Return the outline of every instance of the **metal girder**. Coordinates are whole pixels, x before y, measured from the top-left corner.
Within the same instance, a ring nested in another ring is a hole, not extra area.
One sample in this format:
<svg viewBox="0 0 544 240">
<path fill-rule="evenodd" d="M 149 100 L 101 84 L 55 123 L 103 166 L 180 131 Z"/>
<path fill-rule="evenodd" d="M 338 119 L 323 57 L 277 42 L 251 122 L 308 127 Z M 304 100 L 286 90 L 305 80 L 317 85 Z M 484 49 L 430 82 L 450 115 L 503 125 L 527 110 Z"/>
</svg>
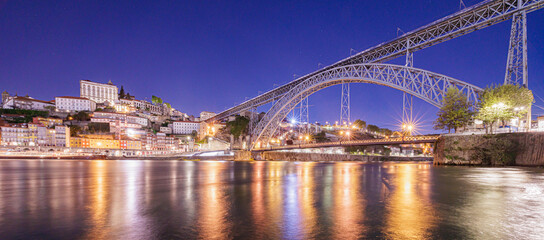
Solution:
<svg viewBox="0 0 544 240">
<path fill-rule="evenodd" d="M 327 87 L 344 83 L 369 83 L 381 85 L 397 89 L 419 98 L 437 107 L 442 106 L 442 100 L 446 92 L 449 87 L 456 87 L 466 96 L 468 101 L 473 102 L 477 102 L 478 94 L 482 89 L 473 85 L 439 74 L 420 69 L 403 66 L 387 64 L 357 64 L 353 65 L 341 66 L 315 75 L 294 87 L 275 103 L 253 130 L 251 139 L 255 139 L 251 146 L 254 147 L 256 143 L 267 144 L 279 125 L 285 118 L 303 99 L 316 92 Z"/>
<path fill-rule="evenodd" d="M 302 100 L 300 104 L 299 126 L 300 130 L 304 133 L 306 133 L 309 125 L 309 121 L 308 102 L 308 97 L 307 97 L 303 99 Z"/>
<path fill-rule="evenodd" d="M 506 71 L 504 83 L 507 84 L 519 85 L 521 86 L 528 87 L 528 76 L 527 53 L 527 37 L 526 16 L 526 12 L 520 12 L 512 17 L 512 24 L 509 44 L 509 48 L 507 60 Z"/>
<path fill-rule="evenodd" d="M 344 82 L 341 87 L 342 87 L 341 103 L 340 124 L 350 124 L 350 87 L 348 82 Z"/>
<path fill-rule="evenodd" d="M 403 92 L 403 104 L 402 119 L 402 123 L 405 124 L 409 123 L 413 123 L 412 110 L 413 112 L 413 96 L 405 92 Z"/>
<path fill-rule="evenodd" d="M 391 41 L 380 44 L 328 66 L 299 78 L 265 93 L 224 111 L 206 121 L 216 121 L 241 112 L 248 109 L 252 106 L 260 106 L 276 100 L 296 86 L 307 79 L 319 74 L 340 66 L 362 63 L 369 63 L 384 62 L 396 58 L 405 54 L 407 50 L 414 52 L 437 44 L 493 25 L 509 19 L 514 15 L 523 12 L 529 13 L 544 7 L 544 0 L 488 0 L 467 8 L 400 36 Z"/>
</svg>

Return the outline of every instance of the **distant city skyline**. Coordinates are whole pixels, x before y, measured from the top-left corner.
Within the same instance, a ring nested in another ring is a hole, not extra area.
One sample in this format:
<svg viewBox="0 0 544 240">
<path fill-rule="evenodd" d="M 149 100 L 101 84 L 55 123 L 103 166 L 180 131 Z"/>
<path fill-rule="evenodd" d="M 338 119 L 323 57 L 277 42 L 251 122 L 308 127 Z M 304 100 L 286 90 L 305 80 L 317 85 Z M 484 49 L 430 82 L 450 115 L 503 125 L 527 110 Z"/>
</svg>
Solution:
<svg viewBox="0 0 544 240">
<path fill-rule="evenodd" d="M 58 96 L 79 96 L 79 81 L 83 79 L 104 83 L 109 81 L 140 99 L 151 99 L 152 94 L 161 97 L 182 112 L 195 115 L 203 111 L 219 112 L 275 87 L 349 56 L 352 48 L 358 52 L 394 38 L 399 34 L 410 31 L 459 10 L 459 1 L 404 2 L 400 1 L 374 2 L 347 1 L 311 2 L 179 2 L 155 1 L 146 3 L 127 1 L 89 1 L 85 2 L 59 1 L 54 3 L 42 1 L 0 1 L 0 29 L 5 35 L 0 41 L 3 47 L 0 53 L 0 77 L 3 89 L 12 94 L 27 95 L 43 100 L 51 100 Z M 495 26 L 414 53 L 414 67 L 447 75 L 481 87 L 503 83 L 511 21 L 506 21 Z M 351 84 L 352 121 L 359 118 L 376 125 L 394 129 L 402 113 L 402 92 L 387 87 L 365 84 Z M 543 114 L 544 80 L 544 51 L 537 43 L 544 39 L 544 13 L 540 11 L 528 15 L 529 87 L 536 96 L 532 114 Z M 334 86 L 309 97 L 310 121 L 332 122 L 340 119 L 340 86 Z M 414 115 L 420 118 L 425 128 L 430 132 L 437 108 L 420 100 L 415 100 Z M 404 57 L 389 62 L 404 65 Z M 468 7 L 481 1 L 464 1 Z"/>
</svg>

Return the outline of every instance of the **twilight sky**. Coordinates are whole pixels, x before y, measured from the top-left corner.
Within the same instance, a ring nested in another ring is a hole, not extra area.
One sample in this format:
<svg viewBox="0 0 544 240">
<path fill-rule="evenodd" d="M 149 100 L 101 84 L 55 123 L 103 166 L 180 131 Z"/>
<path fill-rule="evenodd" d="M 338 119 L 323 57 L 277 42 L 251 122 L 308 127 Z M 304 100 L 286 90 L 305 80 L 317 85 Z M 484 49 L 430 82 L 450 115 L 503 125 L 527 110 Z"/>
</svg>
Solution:
<svg viewBox="0 0 544 240">
<path fill-rule="evenodd" d="M 459 10 L 459 0 L 381 1 L 136 1 L 86 1 L 0 0 L 0 90 L 46 100 L 62 95 L 79 96 L 79 79 L 86 79 L 104 83 L 110 80 L 139 99 L 150 99 L 152 94 L 159 96 L 183 112 L 196 115 L 203 110 L 218 112 L 274 87 L 292 80 L 294 75 L 300 76 L 317 69 L 319 64 L 327 65 L 349 56 L 351 48 L 360 51 L 397 37 L 397 27 L 407 32 Z M 507 21 L 483 30 L 414 53 L 414 66 L 453 77 L 483 87 L 490 83 L 503 83 L 511 21 Z M 352 119 L 360 118 L 374 124 L 395 129 L 401 115 L 402 95 L 400 91 L 381 86 L 365 84 L 351 84 Z M 529 86 L 534 91 L 537 105 L 533 109 L 533 117 L 544 113 L 538 106 L 544 106 L 544 64 L 544 9 L 528 14 Z M 310 96 L 310 121 L 334 121 L 339 119 L 341 86 L 333 86 Z M 415 100 L 414 112 L 427 130 L 431 128 L 437 109 L 426 102 Z M 463 0 L 468 7 L 480 1 Z M 404 57 L 390 62 L 403 65 Z"/>
</svg>

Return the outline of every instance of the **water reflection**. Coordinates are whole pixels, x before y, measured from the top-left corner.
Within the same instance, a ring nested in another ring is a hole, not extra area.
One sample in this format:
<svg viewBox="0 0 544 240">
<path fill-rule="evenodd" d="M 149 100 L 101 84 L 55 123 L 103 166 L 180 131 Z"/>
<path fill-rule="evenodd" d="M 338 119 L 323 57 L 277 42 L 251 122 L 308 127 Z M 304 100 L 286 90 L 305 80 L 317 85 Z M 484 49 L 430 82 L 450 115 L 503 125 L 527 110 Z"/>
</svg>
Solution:
<svg viewBox="0 0 544 240">
<path fill-rule="evenodd" d="M 89 167 L 91 174 L 91 179 L 89 189 L 90 203 L 88 209 L 90 217 L 89 220 L 90 221 L 89 225 L 91 226 L 87 233 L 85 238 L 92 239 L 105 239 L 108 233 L 107 222 L 108 207 L 107 204 L 107 198 L 110 193 L 109 188 L 109 183 L 106 179 L 106 161 L 92 161 Z"/>
<path fill-rule="evenodd" d="M 435 215 L 430 199 L 430 190 L 429 165 L 413 164 L 388 166 L 386 172 L 391 178 L 389 183 L 391 188 L 395 188 L 392 192 L 386 204 L 387 214 L 386 234 L 388 238 L 395 239 L 427 239 L 431 237 L 430 229 L 434 227 Z"/>
<path fill-rule="evenodd" d="M 235 162 L 129 161 L 60 161 L 0 160 L 0 236 L 4 239 L 68 238 L 103 239 L 299 239 L 356 239 L 367 238 L 412 239 L 450 238 L 461 239 L 540 239 L 544 234 L 544 230 L 538 227 L 544 222 L 544 170 L 521 168 L 482 168 L 434 167 L 427 163 L 391 163 Z"/>
<path fill-rule="evenodd" d="M 228 216 L 229 207 L 226 190 L 223 187 L 223 181 L 226 179 L 221 179 L 228 167 L 227 163 L 221 162 L 206 162 L 203 171 L 203 181 L 201 185 L 201 195 L 199 199 L 201 208 L 199 214 L 198 224 L 199 228 L 199 237 L 202 239 L 227 239 L 230 235 L 230 224 Z"/>
<path fill-rule="evenodd" d="M 365 232 L 365 227 L 362 223 L 364 216 L 364 199 L 360 191 L 360 172 L 359 164 L 355 163 L 339 163 L 334 174 L 335 178 L 333 187 L 334 205 L 333 211 L 334 219 L 333 238 L 338 239 L 356 239 Z"/>
</svg>

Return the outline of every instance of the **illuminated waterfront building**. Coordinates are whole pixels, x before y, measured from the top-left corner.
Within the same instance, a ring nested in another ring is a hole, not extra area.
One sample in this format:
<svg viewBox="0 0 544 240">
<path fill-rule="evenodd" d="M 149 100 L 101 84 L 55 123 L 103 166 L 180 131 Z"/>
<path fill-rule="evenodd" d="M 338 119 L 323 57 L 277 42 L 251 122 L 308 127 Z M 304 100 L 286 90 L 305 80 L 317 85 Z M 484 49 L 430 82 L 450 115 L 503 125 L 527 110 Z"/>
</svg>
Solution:
<svg viewBox="0 0 544 240">
<path fill-rule="evenodd" d="M 137 150 L 142 149 L 141 141 L 136 140 L 120 139 L 122 140 L 115 139 L 110 135 L 103 136 L 89 135 L 78 137 L 72 137 L 70 140 L 70 144 L 72 148 L 80 148 L 103 149 L 128 149 Z"/>
<path fill-rule="evenodd" d="M 4 126 L 0 127 L 0 144 L 3 146 L 46 146 L 69 147 L 70 135 L 70 131 L 68 127 L 64 126 L 55 126 L 55 128 L 48 128 L 40 124 L 28 123 L 30 124 L 25 124 L 9 126 Z"/>
</svg>

